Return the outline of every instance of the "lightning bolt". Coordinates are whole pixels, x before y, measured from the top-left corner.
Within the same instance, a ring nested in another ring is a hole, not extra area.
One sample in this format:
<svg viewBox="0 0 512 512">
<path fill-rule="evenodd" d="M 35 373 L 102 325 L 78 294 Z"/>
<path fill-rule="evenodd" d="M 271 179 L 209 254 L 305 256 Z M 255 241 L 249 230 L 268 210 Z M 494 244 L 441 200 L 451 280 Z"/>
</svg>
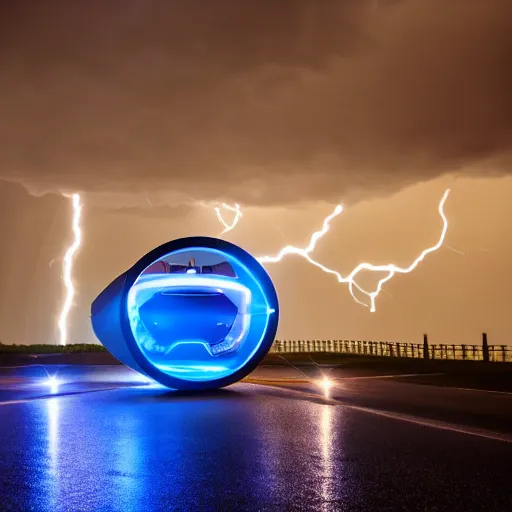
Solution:
<svg viewBox="0 0 512 512">
<path fill-rule="evenodd" d="M 384 265 L 376 265 L 366 262 L 361 263 L 354 268 L 347 276 L 343 276 L 338 272 L 323 265 L 311 257 L 311 254 L 314 250 L 318 241 L 329 231 L 331 221 L 343 211 L 342 205 L 337 205 L 333 212 L 325 219 L 321 231 L 314 232 L 307 247 L 303 249 L 292 246 L 286 246 L 275 256 L 264 256 L 257 258 L 260 263 L 276 263 L 282 260 L 286 256 L 292 254 L 299 255 L 305 259 L 311 264 L 319 268 L 323 271 L 336 277 L 339 283 L 344 283 L 348 284 L 350 294 L 357 303 L 370 308 L 371 313 L 375 311 L 375 300 L 382 290 L 384 284 L 392 279 L 395 274 L 403 274 L 412 272 L 427 255 L 438 250 L 442 245 L 444 241 L 448 227 L 448 221 L 444 212 L 444 206 L 451 189 L 447 189 L 444 193 L 439 203 L 438 210 L 440 216 L 443 222 L 441 233 L 436 244 L 423 250 L 417 258 L 408 267 L 400 267 L 392 263 Z M 356 276 L 364 270 L 372 272 L 385 272 L 386 274 L 383 278 L 379 280 L 375 290 L 371 291 L 366 290 L 359 285 L 356 280 Z M 358 299 L 355 294 L 354 288 L 369 299 L 369 304 Z"/>
<path fill-rule="evenodd" d="M 67 250 L 63 260 L 63 281 L 66 291 L 65 300 L 60 315 L 59 322 L 60 338 L 59 345 L 66 345 L 68 337 L 67 319 L 72 306 L 75 293 L 72 277 L 73 264 L 75 255 L 80 247 L 82 238 L 80 225 L 81 217 L 81 200 L 80 195 L 75 193 L 71 196 L 73 212 L 72 223 L 72 228 L 74 236 L 74 240 Z"/>
<path fill-rule="evenodd" d="M 220 233 L 222 234 L 226 233 L 234 229 L 242 216 L 243 215 L 240 207 L 237 203 L 233 206 L 225 203 L 222 203 L 220 207 L 215 207 L 215 211 L 218 219 L 220 223 L 224 226 L 224 230 Z M 224 220 L 221 210 L 221 207 L 223 208 L 227 210 L 235 213 L 234 219 L 231 224 L 230 224 Z"/>
<path fill-rule="evenodd" d="M 342 205 L 337 205 L 333 212 L 328 216 L 324 220 L 322 228 L 320 231 L 314 232 L 307 247 L 303 249 L 288 245 L 281 249 L 277 255 L 273 256 L 265 256 L 257 258 L 260 263 L 276 263 L 281 261 L 286 255 L 295 254 L 303 257 L 316 266 L 321 265 L 311 258 L 310 254 L 315 250 L 317 242 L 329 231 L 331 222 L 334 218 L 342 213 L 343 209 Z"/>
</svg>

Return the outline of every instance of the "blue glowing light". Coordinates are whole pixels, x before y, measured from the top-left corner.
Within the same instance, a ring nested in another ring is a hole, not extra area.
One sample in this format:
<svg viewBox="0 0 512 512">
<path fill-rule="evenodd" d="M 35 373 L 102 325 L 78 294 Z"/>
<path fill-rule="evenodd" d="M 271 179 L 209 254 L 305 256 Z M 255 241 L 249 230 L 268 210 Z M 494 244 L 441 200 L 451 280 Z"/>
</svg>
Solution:
<svg viewBox="0 0 512 512">
<path fill-rule="evenodd" d="M 45 382 L 45 385 L 49 387 L 50 388 L 50 392 L 51 394 L 55 394 L 59 391 L 59 387 L 64 383 L 58 379 L 55 375 L 48 377 Z"/>
<path fill-rule="evenodd" d="M 277 295 L 270 279 L 259 263 L 248 253 L 228 242 L 210 238 L 189 238 L 167 243 L 146 256 L 131 269 L 117 279 L 97 298 L 92 307 L 92 320 L 94 331 L 106 347 L 117 358 L 132 368 L 169 387 L 189 389 L 205 389 L 223 386 L 241 379 L 253 369 L 269 350 L 274 338 L 278 321 L 278 308 Z"/>
<path fill-rule="evenodd" d="M 141 276 L 128 292 L 127 307 L 133 333 L 146 350 L 155 349 L 168 355 L 179 345 L 201 344 L 213 357 L 235 350 L 246 335 L 250 324 L 251 291 L 239 282 L 217 276 L 208 276 L 196 274 L 182 275 L 149 274 Z M 227 291 L 236 292 L 231 294 L 237 305 L 227 295 Z"/>
</svg>

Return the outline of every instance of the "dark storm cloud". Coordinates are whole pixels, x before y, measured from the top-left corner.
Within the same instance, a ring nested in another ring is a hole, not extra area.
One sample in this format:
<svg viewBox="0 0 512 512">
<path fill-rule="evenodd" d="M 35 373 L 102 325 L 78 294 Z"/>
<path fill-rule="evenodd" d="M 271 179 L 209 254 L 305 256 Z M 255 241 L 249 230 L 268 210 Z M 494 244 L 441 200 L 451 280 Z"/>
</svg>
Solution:
<svg viewBox="0 0 512 512">
<path fill-rule="evenodd" d="M 503 172 L 510 161 L 512 126 L 512 3 L 508 0 L 426 0 L 370 1 L 268 0 L 99 1 L 9 1 L 0 4 L 0 177 L 24 183 L 33 193 L 56 190 L 101 192 L 102 201 L 135 205 L 134 197 L 157 196 L 162 204 L 222 198 L 257 204 L 320 198 L 334 199 L 351 194 L 376 193 L 462 169 L 476 169 L 480 172 Z"/>
</svg>

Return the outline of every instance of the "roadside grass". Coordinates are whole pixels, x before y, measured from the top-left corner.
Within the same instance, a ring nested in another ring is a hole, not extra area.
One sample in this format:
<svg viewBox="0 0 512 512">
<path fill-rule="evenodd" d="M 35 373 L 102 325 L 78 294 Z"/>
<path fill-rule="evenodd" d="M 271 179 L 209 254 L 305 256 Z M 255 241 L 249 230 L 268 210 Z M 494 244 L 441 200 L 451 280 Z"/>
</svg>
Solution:
<svg viewBox="0 0 512 512">
<path fill-rule="evenodd" d="M 106 350 L 101 344 L 83 344 L 85 343 L 62 345 L 40 344 L 29 345 L 13 344 L 9 345 L 0 343 L 0 354 L 52 354 L 61 353 L 65 354 L 70 353 L 81 353 L 102 352 L 106 352 Z"/>
</svg>

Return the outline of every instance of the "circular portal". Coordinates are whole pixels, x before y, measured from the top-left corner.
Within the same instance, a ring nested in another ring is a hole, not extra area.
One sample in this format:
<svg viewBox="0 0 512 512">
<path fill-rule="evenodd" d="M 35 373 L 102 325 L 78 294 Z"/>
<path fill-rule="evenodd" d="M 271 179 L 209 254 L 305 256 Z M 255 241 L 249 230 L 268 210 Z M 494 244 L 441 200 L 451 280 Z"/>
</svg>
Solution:
<svg viewBox="0 0 512 512">
<path fill-rule="evenodd" d="M 225 386 L 241 379 L 254 369 L 271 347 L 277 330 L 279 311 L 277 295 L 268 274 L 250 254 L 231 243 L 214 238 L 193 237 L 181 239 L 165 244 L 146 255 L 127 273 L 124 289 L 122 320 L 123 334 L 131 354 L 144 373 L 168 387 L 180 389 L 205 389 Z"/>
</svg>

